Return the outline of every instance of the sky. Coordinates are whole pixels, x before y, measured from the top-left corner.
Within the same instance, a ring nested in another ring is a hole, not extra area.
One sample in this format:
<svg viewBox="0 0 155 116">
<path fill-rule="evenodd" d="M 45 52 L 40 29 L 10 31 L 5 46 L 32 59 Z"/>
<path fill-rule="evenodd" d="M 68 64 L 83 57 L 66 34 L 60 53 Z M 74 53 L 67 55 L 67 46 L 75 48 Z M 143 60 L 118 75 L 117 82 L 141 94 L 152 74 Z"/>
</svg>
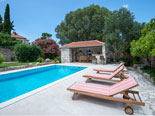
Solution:
<svg viewBox="0 0 155 116">
<path fill-rule="evenodd" d="M 12 21 L 14 21 L 15 29 L 15 30 L 18 34 L 23 36 L 30 40 L 30 42 L 32 42 L 36 39 L 40 37 L 43 32 L 51 33 L 52 34 L 52 38 L 58 42 L 60 40 L 56 38 L 56 34 L 55 30 L 56 26 L 60 24 L 64 19 L 66 14 L 79 8 L 82 8 L 93 4 L 108 8 L 110 11 L 117 10 L 122 7 L 124 7 L 131 11 L 135 16 L 135 20 L 139 22 L 149 22 L 151 18 L 155 18 L 155 12 L 154 14 L 155 8 L 155 0 L 0 0 L 0 13 L 3 18 L 5 9 L 7 3 L 9 3 L 10 7 L 10 16 Z"/>
</svg>

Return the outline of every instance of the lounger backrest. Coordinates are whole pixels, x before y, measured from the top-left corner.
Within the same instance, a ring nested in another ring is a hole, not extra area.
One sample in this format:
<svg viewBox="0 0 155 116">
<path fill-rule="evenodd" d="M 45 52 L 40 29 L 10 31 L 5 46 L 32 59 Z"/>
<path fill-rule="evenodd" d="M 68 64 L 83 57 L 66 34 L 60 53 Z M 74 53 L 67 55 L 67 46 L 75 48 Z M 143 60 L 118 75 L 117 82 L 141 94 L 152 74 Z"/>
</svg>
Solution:
<svg viewBox="0 0 155 116">
<path fill-rule="evenodd" d="M 114 71 L 115 71 L 120 68 L 120 67 L 124 65 L 124 62 L 121 62 L 116 68 Z"/>
<path fill-rule="evenodd" d="M 127 79 L 124 79 L 124 80 L 117 83 L 111 86 L 110 91 L 110 95 L 114 95 L 127 90 L 133 88 L 138 85 L 138 84 L 134 78 L 135 77 L 131 77 Z"/>
<path fill-rule="evenodd" d="M 111 79 L 112 78 L 118 74 L 123 70 L 124 66 L 121 66 L 120 68 L 115 71 L 115 72 L 110 75 Z"/>
</svg>

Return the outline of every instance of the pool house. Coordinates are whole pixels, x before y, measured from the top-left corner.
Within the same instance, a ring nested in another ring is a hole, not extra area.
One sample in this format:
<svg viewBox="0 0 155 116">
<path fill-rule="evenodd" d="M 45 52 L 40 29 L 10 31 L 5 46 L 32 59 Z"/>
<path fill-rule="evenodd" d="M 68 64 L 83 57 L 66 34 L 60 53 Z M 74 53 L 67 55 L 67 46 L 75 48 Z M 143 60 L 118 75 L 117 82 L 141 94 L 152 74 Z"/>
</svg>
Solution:
<svg viewBox="0 0 155 116">
<path fill-rule="evenodd" d="M 105 47 L 105 43 L 97 40 L 92 40 L 90 41 L 73 42 L 68 44 L 67 44 L 61 47 L 61 61 L 62 63 L 79 62 L 87 62 L 99 64 L 106 64 L 106 56 Z"/>
</svg>

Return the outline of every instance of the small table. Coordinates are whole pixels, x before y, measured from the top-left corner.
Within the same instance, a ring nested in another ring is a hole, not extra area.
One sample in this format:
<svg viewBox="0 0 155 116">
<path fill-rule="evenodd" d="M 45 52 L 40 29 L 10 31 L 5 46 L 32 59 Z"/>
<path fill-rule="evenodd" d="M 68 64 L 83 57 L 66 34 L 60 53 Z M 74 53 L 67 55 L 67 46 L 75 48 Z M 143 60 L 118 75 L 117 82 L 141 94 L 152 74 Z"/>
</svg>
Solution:
<svg viewBox="0 0 155 116">
<path fill-rule="evenodd" d="M 83 62 L 82 61 L 86 62 L 87 61 L 87 57 L 85 56 L 80 56 L 79 58 L 79 62 Z"/>
</svg>

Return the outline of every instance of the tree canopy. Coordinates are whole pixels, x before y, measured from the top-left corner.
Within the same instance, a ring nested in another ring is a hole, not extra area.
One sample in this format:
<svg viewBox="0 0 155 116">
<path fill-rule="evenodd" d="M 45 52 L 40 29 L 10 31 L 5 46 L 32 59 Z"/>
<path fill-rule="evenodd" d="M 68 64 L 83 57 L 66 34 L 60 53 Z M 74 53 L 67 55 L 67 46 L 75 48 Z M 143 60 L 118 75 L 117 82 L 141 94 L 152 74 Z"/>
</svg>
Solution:
<svg viewBox="0 0 155 116">
<path fill-rule="evenodd" d="M 51 35 L 53 34 L 47 33 L 42 33 L 42 35 L 41 39 L 48 39 L 53 36 Z"/>
<path fill-rule="evenodd" d="M 2 20 L 3 20 L 0 14 L 0 33 L 2 31 L 3 27 L 3 25 Z"/>
<path fill-rule="evenodd" d="M 113 14 L 109 15 L 109 16 L 105 18 L 105 24 L 104 28 L 105 38 L 103 38 L 103 42 L 104 41 L 106 42 L 106 46 L 112 51 L 114 56 L 113 59 L 114 57 L 114 61 L 115 63 L 118 54 L 122 48 L 123 40 L 120 34 L 121 33 L 119 27 L 119 18 L 116 16 L 118 15 Z"/>
<path fill-rule="evenodd" d="M 10 11 L 9 4 L 7 4 L 5 9 L 4 18 L 4 22 L 3 19 L 0 14 L 0 47 L 5 48 L 9 48 L 13 49 L 16 44 L 21 43 L 19 40 L 16 40 L 11 37 L 11 30 L 14 30 L 14 25 L 13 23 L 15 22 L 11 21 L 10 20 Z"/>
<path fill-rule="evenodd" d="M 2 33 L 0 33 L 0 47 L 5 48 L 9 48 L 13 49 L 16 44 L 21 43 L 21 41 L 17 40 L 13 40 L 15 39 L 11 38 L 11 35 Z"/>
<path fill-rule="evenodd" d="M 112 12 L 107 9 L 108 8 L 101 7 L 97 5 L 91 5 L 82 9 L 78 9 L 67 14 L 66 15 L 65 19 L 57 26 L 55 30 L 57 34 L 56 35 L 57 38 L 61 40 L 58 42 L 62 45 L 72 42 L 81 41 L 94 40 L 98 40 L 102 41 L 106 43 L 106 45 L 113 54 L 112 58 L 113 57 L 116 62 L 116 58 L 120 58 L 120 53 L 128 59 L 131 59 L 130 50 L 131 45 L 130 44 L 132 40 L 138 40 L 140 37 L 141 33 L 141 29 L 143 29 L 145 25 L 145 23 L 140 23 L 136 21 L 135 20 L 134 14 L 130 12 L 127 8 L 121 8 Z"/>
<path fill-rule="evenodd" d="M 33 44 L 38 46 L 43 50 L 45 54 L 45 58 L 50 58 L 50 59 L 54 58 L 59 55 L 60 51 L 59 49 L 59 45 L 52 39 L 36 39 L 33 43 Z"/>
<path fill-rule="evenodd" d="M 91 5 L 91 6 L 83 8 L 84 9 L 77 9 L 76 11 L 72 11 L 66 15 L 65 20 L 61 22 L 61 24 L 56 27 L 55 31 L 57 32 L 56 37 L 60 39 L 60 42 L 58 42 L 62 45 L 72 42 L 90 40 L 102 40 L 103 36 L 104 38 L 104 32 L 103 34 L 104 28 L 104 24 L 105 18 L 110 12 L 107 8 L 101 7 L 98 5 Z"/>
<path fill-rule="evenodd" d="M 137 41 L 133 40 L 131 44 L 131 55 L 133 56 L 137 56 L 145 58 L 147 58 L 148 62 L 150 62 L 149 59 L 150 56 L 155 56 L 155 18 L 153 19 L 148 23 L 146 25 L 144 29 L 142 29 L 142 33 L 140 38 Z"/>
<path fill-rule="evenodd" d="M 10 15 L 10 11 L 9 4 L 7 4 L 6 7 L 5 11 L 4 18 L 3 31 L 2 32 L 7 34 L 11 34 L 11 26 Z"/>
<path fill-rule="evenodd" d="M 129 54 L 130 47 L 130 43 L 132 40 L 136 40 L 140 37 L 141 31 L 142 27 L 143 29 L 143 24 L 137 23 L 139 22 L 134 21 L 134 16 L 130 11 L 125 8 L 121 8 L 117 11 L 114 11 L 109 15 L 106 17 L 105 16 L 105 20 L 104 33 L 105 37 L 103 37 L 103 41 L 105 41 L 107 46 L 113 53 L 114 57 L 113 57 L 115 62 L 117 57 L 118 59 L 118 54 L 119 56 L 121 52 L 127 53 Z"/>
</svg>

